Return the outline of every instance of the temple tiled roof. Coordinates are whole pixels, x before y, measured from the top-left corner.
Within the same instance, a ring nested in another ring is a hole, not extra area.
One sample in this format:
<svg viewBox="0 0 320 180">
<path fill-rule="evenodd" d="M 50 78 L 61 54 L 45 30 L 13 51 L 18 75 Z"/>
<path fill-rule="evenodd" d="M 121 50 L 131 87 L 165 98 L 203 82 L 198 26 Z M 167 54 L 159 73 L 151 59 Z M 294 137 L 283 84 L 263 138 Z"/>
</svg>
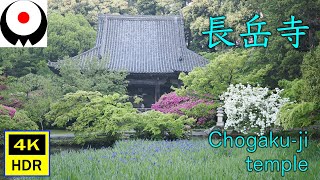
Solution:
<svg viewBox="0 0 320 180">
<path fill-rule="evenodd" d="M 102 65 L 108 69 L 113 70 L 122 70 L 131 73 L 156 73 L 185 72 L 189 72 L 195 67 L 203 66 L 207 64 L 207 60 L 195 53 L 187 49 L 184 36 L 183 21 L 180 16 L 132 16 L 100 15 L 99 19 L 98 36 L 97 34 L 96 46 L 92 49 L 81 54 L 72 59 L 78 60 L 80 65 L 84 67 L 93 60 L 98 60 L 103 57 L 108 59 L 107 63 Z M 49 62 L 49 66 L 58 67 L 62 61 L 56 62 Z"/>
</svg>

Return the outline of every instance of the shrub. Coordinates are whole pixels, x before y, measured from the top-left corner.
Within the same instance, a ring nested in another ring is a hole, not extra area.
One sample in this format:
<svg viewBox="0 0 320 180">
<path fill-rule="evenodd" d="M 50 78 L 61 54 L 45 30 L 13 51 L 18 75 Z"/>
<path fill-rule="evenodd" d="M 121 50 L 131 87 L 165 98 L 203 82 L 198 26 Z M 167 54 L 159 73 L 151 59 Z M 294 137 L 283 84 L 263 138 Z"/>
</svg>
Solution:
<svg viewBox="0 0 320 180">
<path fill-rule="evenodd" d="M 3 136 L 3 131 L 6 130 L 37 130 L 38 128 L 37 124 L 29 118 L 28 117 L 25 111 L 19 110 L 21 111 L 16 111 L 14 117 L 12 117 L 6 114 L 4 115 L 0 115 L 0 144 L 3 144 L 3 139 L 1 136 Z M 0 106 L 1 111 L 3 112 L 8 111 Z"/>
<path fill-rule="evenodd" d="M 279 122 L 285 129 L 294 128 L 299 128 L 308 126 L 313 124 L 320 120 L 320 84 L 319 86 L 320 78 L 320 45 L 314 49 L 306 54 L 305 54 L 301 68 L 302 74 L 302 78 L 298 80 L 292 81 L 281 81 L 280 85 L 284 86 L 287 89 L 284 94 L 285 95 L 297 101 L 295 103 L 291 103 L 286 105 L 282 107 L 279 116 Z"/>
<path fill-rule="evenodd" d="M 85 139 L 95 137 L 98 135 L 102 135 L 111 140 L 117 139 L 119 135 L 119 131 L 125 130 L 129 130 L 131 125 L 135 118 L 137 113 L 130 102 L 127 102 L 128 96 L 117 94 L 103 96 L 100 92 L 96 92 L 77 91 L 79 92 L 66 94 L 62 99 L 52 105 L 50 110 L 45 117 L 59 127 L 66 127 L 75 133 L 76 139 L 79 143 L 83 143 Z"/>
<path fill-rule="evenodd" d="M 17 78 L 11 77 L 9 77 L 1 76 L 1 68 L 0 70 L 0 104 L 4 104 L 3 105 L 15 108 L 22 108 L 22 102 L 18 99 L 17 98 L 10 90 L 10 82 Z"/>
<path fill-rule="evenodd" d="M 2 105 L 0 105 L 0 114 L 4 115 L 8 115 L 12 118 L 13 118 L 16 112 L 16 109 L 14 108 Z"/>
<path fill-rule="evenodd" d="M 283 106 L 280 111 L 278 118 L 279 124 L 287 130 L 287 129 L 294 128 L 299 128 L 308 126 L 320 119 L 319 111 L 318 113 L 319 106 L 318 108 L 316 104 L 312 102 L 304 102 L 300 103 L 289 103 Z"/>
<path fill-rule="evenodd" d="M 201 103 L 196 105 L 190 109 L 184 109 L 182 110 L 188 117 L 192 117 L 196 119 L 197 119 L 197 126 L 205 128 L 214 126 L 215 125 L 215 121 L 211 120 L 215 118 L 215 113 L 216 113 L 215 109 L 217 108 L 217 104 L 205 103 Z"/>
<path fill-rule="evenodd" d="M 302 72 L 302 78 L 305 82 L 305 86 L 303 88 L 303 92 L 302 96 L 304 100 L 310 102 L 314 102 L 320 105 L 320 45 L 318 45 L 315 49 L 309 52 L 304 56 L 303 61 L 301 68 Z"/>
<path fill-rule="evenodd" d="M 162 139 L 173 140 L 178 139 L 185 138 L 187 137 L 186 133 L 188 129 L 187 130 L 186 125 L 190 125 L 196 121 L 192 118 L 188 118 L 187 116 L 182 116 L 175 114 L 166 114 L 156 111 L 152 110 L 144 113 L 139 114 L 138 117 L 133 125 L 134 130 L 136 131 L 136 135 L 138 138 L 147 139 L 161 140 Z"/>
<path fill-rule="evenodd" d="M 227 120 L 225 126 L 226 129 L 230 128 L 243 133 L 253 132 L 260 135 L 265 134 L 267 130 L 275 125 L 279 125 L 276 120 L 279 111 L 282 105 L 289 101 L 287 98 L 281 98 L 280 94 L 283 90 L 277 89 L 271 91 L 267 88 L 257 87 L 253 87 L 249 85 L 245 86 L 241 84 L 231 85 L 225 93 L 221 97 L 224 101 L 225 112 L 227 116 Z"/>
<path fill-rule="evenodd" d="M 170 92 L 172 93 L 164 94 L 159 100 L 159 101 L 152 105 L 151 109 L 165 113 L 171 113 L 181 115 L 187 115 L 196 119 L 198 124 L 203 124 L 208 120 L 213 118 L 214 116 L 214 110 L 215 106 L 214 106 L 212 101 L 207 101 L 202 99 L 198 99 L 186 96 L 179 96 L 174 92 Z"/>
<path fill-rule="evenodd" d="M 69 93 L 52 105 L 50 110 L 45 117 L 54 125 L 67 128 L 75 133 L 77 142 L 81 144 L 88 140 L 95 139 L 98 135 L 102 135 L 113 142 L 118 139 L 122 132 L 128 130 L 136 129 L 138 138 L 157 139 L 176 139 L 184 137 L 185 129 L 185 125 L 195 122 L 194 119 L 184 116 L 180 116 L 176 114 L 165 114 L 160 112 L 152 111 L 139 114 L 137 111 L 128 100 L 128 96 L 117 94 L 103 96 L 100 92 L 96 92 L 79 91 L 75 93 Z"/>
</svg>

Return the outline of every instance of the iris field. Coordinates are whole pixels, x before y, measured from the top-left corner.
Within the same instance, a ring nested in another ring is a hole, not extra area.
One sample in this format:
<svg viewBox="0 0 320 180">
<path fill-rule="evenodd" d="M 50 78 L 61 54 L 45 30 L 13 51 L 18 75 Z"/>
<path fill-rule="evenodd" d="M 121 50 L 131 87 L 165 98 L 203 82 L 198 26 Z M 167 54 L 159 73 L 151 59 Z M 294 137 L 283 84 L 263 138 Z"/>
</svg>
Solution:
<svg viewBox="0 0 320 180">
<path fill-rule="evenodd" d="M 72 180 L 85 180 L 94 179 L 96 180 L 115 179 L 119 180 L 124 179 L 128 180 L 133 179 L 197 179 L 201 180 L 212 179 L 281 179 L 281 172 L 276 171 L 249 172 L 246 169 L 245 159 L 248 155 L 252 160 L 260 159 L 277 159 L 281 160 L 288 159 L 292 160 L 293 155 L 297 154 L 298 159 L 304 159 L 308 161 L 309 165 L 307 172 L 292 171 L 285 173 L 285 179 L 320 179 L 320 151 L 319 142 L 311 141 L 308 147 L 302 153 L 296 154 L 297 146 L 292 146 L 288 149 L 277 148 L 259 149 L 254 153 L 249 153 L 243 148 L 212 148 L 205 138 L 200 140 L 159 141 L 131 140 L 126 140 L 118 141 L 113 148 L 73 150 L 60 152 L 51 156 L 51 177 L 48 179 L 65 180 L 69 179 Z"/>
</svg>

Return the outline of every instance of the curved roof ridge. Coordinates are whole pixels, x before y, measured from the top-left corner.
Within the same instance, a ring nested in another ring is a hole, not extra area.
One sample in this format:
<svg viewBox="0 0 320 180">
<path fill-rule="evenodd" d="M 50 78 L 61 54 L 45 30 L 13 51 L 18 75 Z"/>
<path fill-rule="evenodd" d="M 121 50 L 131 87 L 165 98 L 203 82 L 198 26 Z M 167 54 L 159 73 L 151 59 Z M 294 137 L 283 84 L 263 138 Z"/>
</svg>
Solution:
<svg viewBox="0 0 320 180">
<path fill-rule="evenodd" d="M 95 47 L 74 57 L 73 59 L 79 59 L 80 66 L 84 67 L 92 62 L 93 58 L 105 57 L 107 56 L 109 60 L 108 63 L 103 65 L 106 68 L 112 70 L 125 70 L 130 73 L 172 73 L 176 71 L 189 72 L 195 67 L 204 66 L 207 62 L 204 58 L 188 49 L 186 45 L 183 24 L 183 18 L 181 15 L 167 16 L 156 16 L 140 15 L 136 16 L 126 15 L 111 15 L 105 14 L 99 17 L 99 25 L 97 38 Z"/>
<path fill-rule="evenodd" d="M 111 19 L 115 19 L 120 20 L 122 19 L 127 20 L 153 20 L 151 21 L 158 20 L 173 20 L 177 19 L 182 18 L 181 15 L 167 15 L 163 16 L 157 15 L 118 15 L 106 14 L 102 14 L 104 15 L 100 15 L 100 17 Z"/>
</svg>

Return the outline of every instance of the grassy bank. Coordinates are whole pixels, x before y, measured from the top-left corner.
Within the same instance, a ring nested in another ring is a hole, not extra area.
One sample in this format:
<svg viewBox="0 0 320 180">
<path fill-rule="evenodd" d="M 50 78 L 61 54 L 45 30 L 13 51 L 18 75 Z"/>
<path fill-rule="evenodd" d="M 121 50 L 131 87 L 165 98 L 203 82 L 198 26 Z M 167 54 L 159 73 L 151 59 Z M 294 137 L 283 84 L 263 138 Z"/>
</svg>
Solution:
<svg viewBox="0 0 320 180">
<path fill-rule="evenodd" d="M 295 144 L 289 148 L 271 148 L 259 149 L 254 153 L 249 153 L 243 148 L 219 148 L 215 149 L 210 147 L 207 140 L 177 141 L 172 142 L 166 141 L 160 141 L 124 140 L 116 143 L 114 148 L 101 149 L 97 150 L 65 151 L 51 156 L 51 179 L 63 180 L 66 179 L 162 179 L 281 179 L 281 172 L 272 172 L 268 171 L 256 172 L 247 172 L 245 160 L 249 155 L 252 160 L 278 159 L 281 161 L 287 159 L 293 161 L 293 155 L 297 155 L 298 160 L 304 159 L 308 161 L 309 165 L 307 172 L 295 172 L 291 171 L 285 173 L 285 179 L 320 179 L 320 151 L 317 145 L 320 142 L 310 142 L 309 147 L 305 149 L 302 153 L 296 153 L 297 145 Z"/>
</svg>

